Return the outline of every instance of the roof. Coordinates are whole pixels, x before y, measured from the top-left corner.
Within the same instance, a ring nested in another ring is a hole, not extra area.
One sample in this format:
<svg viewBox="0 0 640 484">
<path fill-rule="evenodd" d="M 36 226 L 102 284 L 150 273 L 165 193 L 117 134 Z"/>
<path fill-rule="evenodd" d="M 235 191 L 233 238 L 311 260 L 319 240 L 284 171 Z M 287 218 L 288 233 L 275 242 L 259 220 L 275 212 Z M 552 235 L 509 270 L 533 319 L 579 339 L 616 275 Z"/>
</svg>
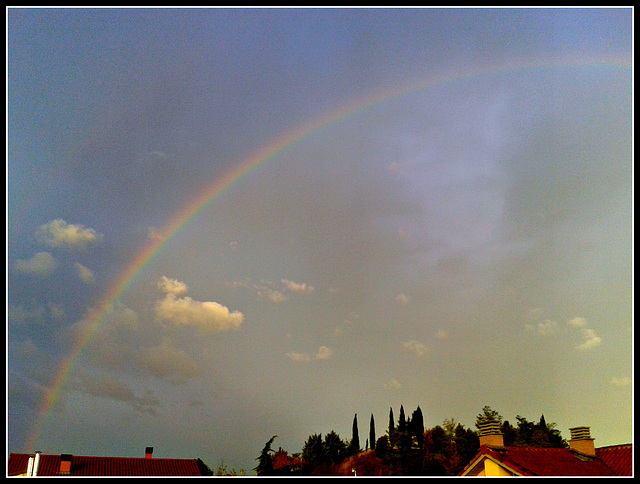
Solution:
<svg viewBox="0 0 640 484">
<path fill-rule="evenodd" d="M 480 451 L 465 468 L 461 474 L 472 473 L 473 468 L 487 458 L 510 470 L 514 473 L 526 476 L 604 476 L 631 475 L 631 461 L 632 447 L 630 443 L 629 445 L 598 449 L 596 456 L 590 457 L 566 448 L 528 447 L 518 447 L 514 446 L 500 447 L 481 446 Z"/>
<path fill-rule="evenodd" d="M 72 456 L 70 476 L 202 476 L 197 459 L 132 458 L 128 457 L 105 457 L 83 456 Z M 61 455 L 41 455 L 38 472 L 38 476 L 59 476 Z M 8 476 L 25 474 L 27 470 L 28 460 L 34 454 L 22 454 L 10 453 L 8 467 Z"/>
<path fill-rule="evenodd" d="M 619 476 L 632 476 L 632 469 L 633 455 L 632 444 L 624 444 L 622 445 L 616 445 L 598 448 L 596 450 L 596 455 L 611 469 Z"/>
</svg>

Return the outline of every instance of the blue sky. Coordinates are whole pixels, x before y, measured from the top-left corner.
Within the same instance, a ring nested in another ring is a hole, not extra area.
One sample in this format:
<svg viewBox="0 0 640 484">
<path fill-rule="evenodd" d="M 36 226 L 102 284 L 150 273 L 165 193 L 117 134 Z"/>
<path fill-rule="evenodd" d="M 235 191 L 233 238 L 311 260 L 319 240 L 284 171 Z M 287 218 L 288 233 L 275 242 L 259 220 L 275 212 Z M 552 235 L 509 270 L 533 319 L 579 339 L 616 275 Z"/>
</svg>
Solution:
<svg viewBox="0 0 640 484">
<path fill-rule="evenodd" d="M 297 453 L 309 435 L 334 430 L 348 439 L 355 412 L 365 427 L 372 412 L 382 435 L 390 408 L 422 409 L 428 428 L 453 417 L 469 428 L 485 404 L 513 422 L 516 415 L 556 422 L 566 439 L 571 426 L 589 425 L 598 446 L 632 441 L 632 316 L 631 9 L 8 9 L 7 264 L 8 451 L 26 451 L 38 413 L 85 318 L 125 268 L 200 191 L 271 142 L 338 109 L 410 85 L 424 86 L 362 109 L 315 132 L 256 169 L 206 207 L 163 247 L 121 296 L 82 352 L 36 442 L 45 453 L 142 456 L 144 447 L 153 445 L 159 457 L 200 457 L 213 468 L 220 462 L 249 471 L 267 439 L 277 433 L 276 445 Z"/>
</svg>

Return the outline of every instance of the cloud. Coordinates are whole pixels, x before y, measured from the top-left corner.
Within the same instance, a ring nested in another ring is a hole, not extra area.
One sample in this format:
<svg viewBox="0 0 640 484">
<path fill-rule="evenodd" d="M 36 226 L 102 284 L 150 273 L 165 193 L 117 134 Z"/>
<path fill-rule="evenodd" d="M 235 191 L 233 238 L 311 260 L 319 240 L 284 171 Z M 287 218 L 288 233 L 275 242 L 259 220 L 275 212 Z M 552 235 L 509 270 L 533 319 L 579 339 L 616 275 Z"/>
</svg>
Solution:
<svg viewBox="0 0 640 484">
<path fill-rule="evenodd" d="M 161 402 L 155 397 L 151 391 L 147 391 L 144 396 L 136 396 L 129 386 L 126 385 L 111 375 L 101 375 L 89 377 L 85 372 L 81 377 L 77 388 L 91 395 L 102 398 L 110 399 L 124 403 L 141 412 L 153 415 L 157 415 L 157 408 Z"/>
<path fill-rule="evenodd" d="M 611 378 L 610 383 L 615 386 L 620 387 L 627 387 L 631 385 L 631 379 L 628 377 L 615 377 L 615 376 Z"/>
<path fill-rule="evenodd" d="M 93 271 L 83 265 L 79 263 L 75 263 L 74 266 L 77 272 L 80 279 L 87 284 L 91 284 L 95 283 L 95 275 Z"/>
<path fill-rule="evenodd" d="M 162 291 L 168 294 L 179 295 L 186 293 L 188 290 L 188 286 L 183 282 L 174 279 L 170 279 L 163 275 L 160 281 L 159 280 L 158 286 Z"/>
<path fill-rule="evenodd" d="M 200 367 L 192 357 L 182 350 L 178 348 L 164 335 L 158 336 L 159 329 L 157 325 L 145 325 L 141 323 L 136 312 L 121 304 L 117 304 L 104 316 L 105 322 L 91 339 L 91 348 L 87 353 L 90 359 L 91 365 L 102 370 L 140 373 L 173 383 L 182 384 L 187 379 L 199 376 L 203 373 Z M 72 327 L 73 332 L 82 332 L 83 320 Z"/>
<path fill-rule="evenodd" d="M 439 330 L 436 334 L 436 338 L 440 340 L 445 340 L 449 338 L 449 335 L 447 331 L 443 330 Z"/>
<path fill-rule="evenodd" d="M 401 388 L 402 387 L 401 383 L 397 380 L 395 379 L 391 379 L 383 385 L 385 389 L 390 390 L 397 390 Z"/>
<path fill-rule="evenodd" d="M 36 231 L 35 235 L 39 242 L 53 248 L 85 248 L 90 244 L 99 242 L 103 239 L 103 235 L 98 233 L 93 229 L 84 227 L 83 225 L 77 225 L 69 224 L 61 219 L 57 219 L 43 225 Z"/>
<path fill-rule="evenodd" d="M 579 328 L 583 328 L 587 326 L 587 321 L 585 318 L 581 317 L 575 317 L 566 322 L 568 325 Z"/>
<path fill-rule="evenodd" d="M 555 333 L 556 329 L 556 322 L 548 319 L 532 324 L 525 324 L 525 330 L 530 333 L 535 334 L 539 336 L 548 336 Z"/>
<path fill-rule="evenodd" d="M 52 255 L 48 252 L 37 252 L 31 259 L 25 260 L 17 260 L 14 266 L 15 270 L 20 273 L 34 275 L 40 277 L 47 277 L 52 274 L 56 266 L 56 262 Z"/>
<path fill-rule="evenodd" d="M 308 362 L 312 359 L 311 358 L 308 354 L 295 352 L 289 352 L 285 354 L 286 357 L 295 362 Z"/>
<path fill-rule="evenodd" d="M 315 359 L 318 360 L 327 360 L 331 358 L 332 354 L 332 350 L 329 348 L 325 346 L 320 346 L 317 351 L 315 355 Z"/>
<path fill-rule="evenodd" d="M 406 306 L 409 302 L 410 301 L 410 297 L 402 293 L 400 293 L 395 299 L 396 303 L 402 306 Z"/>
<path fill-rule="evenodd" d="M 180 377 L 178 382 L 182 383 L 184 379 L 200 376 L 202 371 L 192 358 L 183 351 L 174 347 L 169 338 L 163 337 L 161 344 L 145 348 L 140 355 L 140 365 L 155 377 L 162 379 L 171 379 L 175 381 L 175 377 Z"/>
<path fill-rule="evenodd" d="M 306 353 L 293 352 L 289 352 L 285 354 L 286 357 L 295 362 L 302 363 L 306 363 L 312 360 L 321 361 L 329 360 L 334 352 L 331 349 L 325 346 L 320 346 L 312 358 L 312 356 Z"/>
<path fill-rule="evenodd" d="M 292 292 L 308 294 L 314 293 L 315 289 L 314 287 L 305 283 L 297 283 L 293 281 L 286 279 L 281 279 L 281 282 L 284 288 Z"/>
<path fill-rule="evenodd" d="M 581 330 L 583 338 L 583 342 L 576 347 L 577 349 L 582 350 L 588 350 L 592 349 L 601 345 L 602 339 L 598 336 L 596 334 L 594 330 L 584 328 Z"/>
<path fill-rule="evenodd" d="M 409 340 L 411 341 L 404 342 L 402 346 L 405 351 L 414 355 L 420 357 L 426 356 L 427 352 L 427 346 L 422 343 L 418 341 L 414 340 Z"/>
<path fill-rule="evenodd" d="M 244 317 L 242 313 L 236 311 L 232 312 L 226 307 L 216 302 L 203 302 L 194 300 L 189 297 L 178 298 L 177 296 L 186 292 L 188 288 L 186 284 L 180 281 L 167 278 L 164 275 L 158 285 L 166 294 L 165 298 L 156 303 L 156 315 L 162 319 L 172 322 L 178 325 L 195 327 L 207 331 L 226 331 L 239 328 L 242 324 Z"/>
</svg>

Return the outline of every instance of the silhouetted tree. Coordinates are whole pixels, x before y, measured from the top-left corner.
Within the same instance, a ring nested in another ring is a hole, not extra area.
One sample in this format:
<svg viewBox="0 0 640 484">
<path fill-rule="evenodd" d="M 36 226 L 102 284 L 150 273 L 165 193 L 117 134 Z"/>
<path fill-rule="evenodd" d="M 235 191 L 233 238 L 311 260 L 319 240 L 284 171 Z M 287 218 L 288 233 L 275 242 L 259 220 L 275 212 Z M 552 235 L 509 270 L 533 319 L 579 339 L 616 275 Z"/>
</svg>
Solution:
<svg viewBox="0 0 640 484">
<path fill-rule="evenodd" d="M 370 423 L 369 435 L 369 439 L 370 445 L 372 449 L 375 449 L 376 442 L 375 435 L 375 427 L 374 418 L 373 414 L 371 414 Z"/>
<path fill-rule="evenodd" d="M 412 414 L 410 422 L 410 431 L 413 438 L 415 438 L 416 444 L 418 449 L 423 449 L 424 429 L 423 416 L 419 405 L 416 410 Z"/>
<path fill-rule="evenodd" d="M 352 438 L 349 451 L 352 455 L 358 453 L 360 450 L 359 436 L 358 433 L 357 414 L 355 414 L 353 422 L 352 431 Z"/>
<path fill-rule="evenodd" d="M 321 466 L 325 462 L 324 447 L 321 434 L 314 434 L 309 436 L 302 449 L 302 456 L 307 468 L 310 472 Z"/>
<path fill-rule="evenodd" d="M 392 407 L 390 407 L 389 420 L 388 430 L 388 434 L 391 435 L 394 430 L 395 423 L 394 418 Z"/>
<path fill-rule="evenodd" d="M 273 475 L 273 465 L 271 455 L 274 452 L 271 446 L 277 435 L 273 435 L 265 445 L 260 455 L 256 460 L 258 460 L 258 465 L 254 469 L 258 475 Z"/>
<path fill-rule="evenodd" d="M 348 446 L 346 442 L 342 440 L 336 432 L 332 430 L 324 437 L 323 452 L 324 462 L 330 465 L 334 465 L 339 463 L 347 456 Z"/>
</svg>

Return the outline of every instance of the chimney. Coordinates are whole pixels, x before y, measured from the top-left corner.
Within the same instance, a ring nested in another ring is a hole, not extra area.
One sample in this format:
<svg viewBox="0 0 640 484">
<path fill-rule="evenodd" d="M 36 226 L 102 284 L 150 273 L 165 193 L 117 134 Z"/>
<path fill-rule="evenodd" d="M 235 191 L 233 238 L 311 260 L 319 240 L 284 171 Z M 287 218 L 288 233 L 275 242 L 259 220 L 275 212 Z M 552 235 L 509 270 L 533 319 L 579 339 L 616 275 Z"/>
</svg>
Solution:
<svg viewBox="0 0 640 484">
<path fill-rule="evenodd" d="M 496 421 L 490 421 L 479 425 L 479 435 L 480 445 L 487 445 L 493 447 L 504 447 L 504 439 L 501 430 L 500 422 Z"/>
<path fill-rule="evenodd" d="M 151 459 L 152 457 L 153 451 L 153 447 L 146 447 L 145 452 L 145 458 L 147 459 Z"/>
<path fill-rule="evenodd" d="M 31 471 L 31 476 L 37 476 L 38 474 L 40 461 L 41 457 L 41 453 L 40 451 L 36 451 L 33 464 L 32 473 Z"/>
<path fill-rule="evenodd" d="M 590 427 L 575 427 L 569 429 L 571 434 L 571 438 L 569 441 L 569 445 L 570 449 L 589 456 L 596 456 L 595 450 L 594 439 L 590 435 Z"/>
<path fill-rule="evenodd" d="M 70 454 L 61 454 L 60 466 L 59 470 L 59 474 L 64 475 L 68 475 L 71 473 L 71 469 L 72 455 Z"/>
</svg>

